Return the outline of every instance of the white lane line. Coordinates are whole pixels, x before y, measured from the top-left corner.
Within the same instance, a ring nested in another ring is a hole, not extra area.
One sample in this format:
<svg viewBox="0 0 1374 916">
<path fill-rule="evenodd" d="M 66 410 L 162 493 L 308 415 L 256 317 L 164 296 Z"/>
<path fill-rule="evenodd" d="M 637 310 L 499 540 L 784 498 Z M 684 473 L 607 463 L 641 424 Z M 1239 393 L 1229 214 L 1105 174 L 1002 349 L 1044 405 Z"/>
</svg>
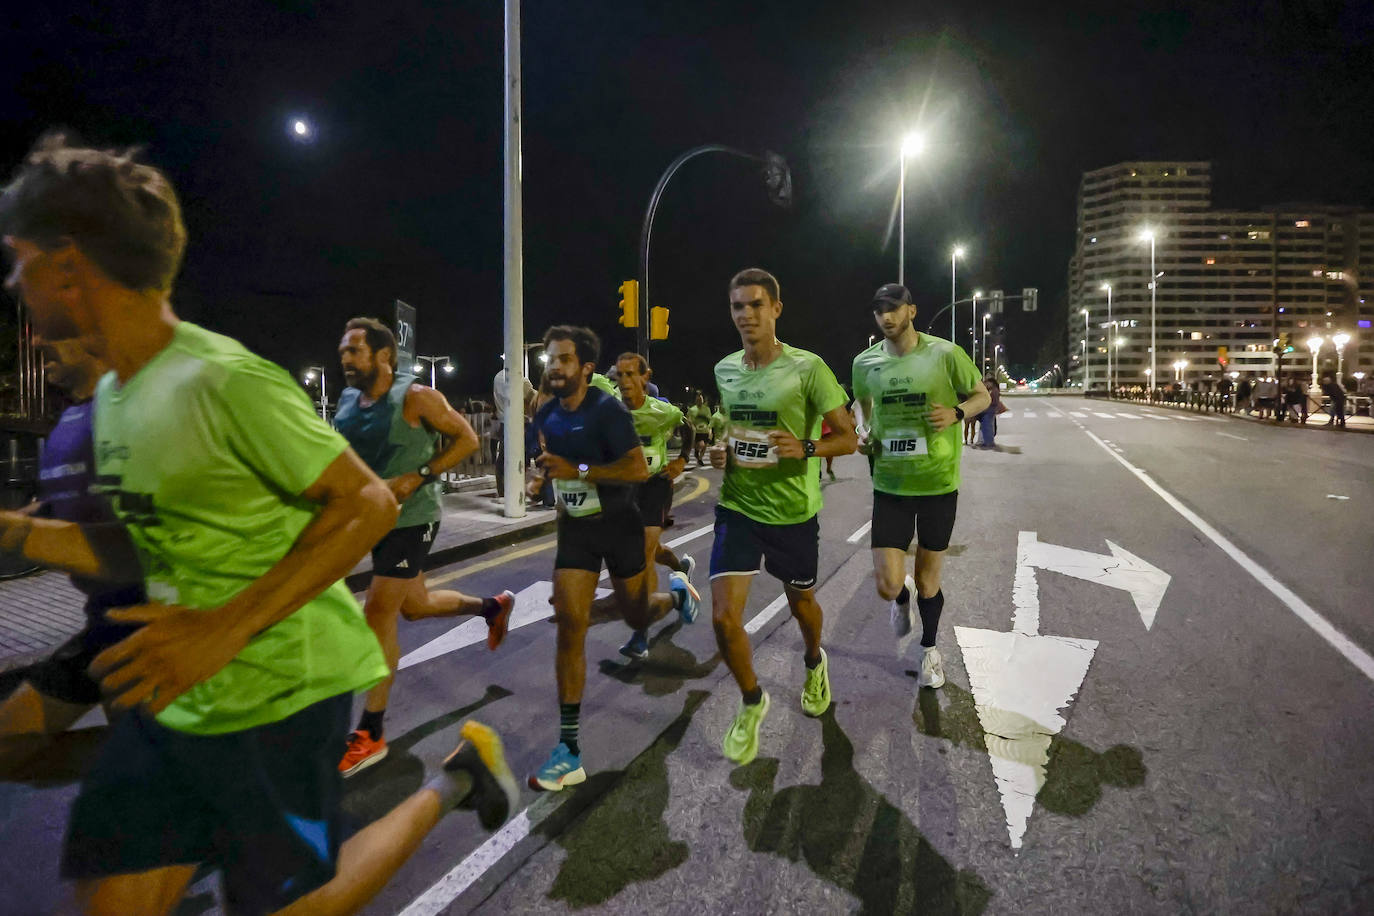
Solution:
<svg viewBox="0 0 1374 916">
<path fill-rule="evenodd" d="M 1080 419 L 1084 419 L 1088 416 L 1084 413 L 1079 411 L 1070 411 L 1070 415 L 1074 418 Z"/>
<path fill-rule="evenodd" d="M 862 525 L 852 534 L 847 538 L 847 542 L 851 544 L 857 543 L 867 534 L 872 524 L 871 520 Z"/>
<path fill-rule="evenodd" d="M 754 634 L 764 626 L 784 608 L 787 607 L 787 599 L 785 591 L 761 611 L 745 625 L 745 631 L 750 634 Z"/>
<path fill-rule="evenodd" d="M 1340 500 L 1345 501 L 1350 499 L 1350 497 L 1346 495 L 1331 494 L 1327 494 L 1326 498 L 1336 500 Z"/>
<path fill-rule="evenodd" d="M 1098 412 L 1094 412 L 1094 415 L 1100 418 L 1107 419 L 1115 419 L 1115 415 L 1108 413 Z"/>
<path fill-rule="evenodd" d="M 1027 410 L 1023 412 L 1023 416 L 1027 418 L 1036 418 L 1038 414 L 1034 411 Z"/>
<path fill-rule="evenodd" d="M 1085 429 L 1087 435 L 1159 496 L 1172 508 L 1229 556 L 1262 586 L 1276 597 L 1298 617 L 1362 672 L 1369 680 L 1374 681 L 1374 657 L 1362 649 L 1301 598 L 1214 528 L 1151 478 L 1147 473 L 1116 453 L 1099 437 Z"/>
<path fill-rule="evenodd" d="M 1131 419 L 1144 419 L 1138 415 L 1126 413 L 1118 413 L 1115 415 L 1122 418 Z"/>
<path fill-rule="evenodd" d="M 1182 416 L 1177 416 L 1172 419 L 1189 422 L 1197 422 L 1198 418 L 1194 417 Z"/>
<path fill-rule="evenodd" d="M 1217 435 L 1241 441 L 1247 441 L 1249 440 L 1245 437 L 1224 432 L 1218 431 Z"/>
</svg>

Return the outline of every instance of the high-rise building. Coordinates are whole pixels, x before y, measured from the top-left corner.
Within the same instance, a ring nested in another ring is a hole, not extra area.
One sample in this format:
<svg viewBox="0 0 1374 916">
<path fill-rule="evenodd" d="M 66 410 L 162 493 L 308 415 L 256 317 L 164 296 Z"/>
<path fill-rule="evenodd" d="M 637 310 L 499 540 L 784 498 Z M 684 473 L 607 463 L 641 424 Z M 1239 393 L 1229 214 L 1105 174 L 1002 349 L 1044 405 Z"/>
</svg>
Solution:
<svg viewBox="0 0 1374 916">
<path fill-rule="evenodd" d="M 1283 356 L 1283 372 L 1312 370 L 1311 337 L 1325 338 L 1317 356 L 1323 368 L 1335 369 L 1339 358 L 1347 377 L 1370 371 L 1374 346 L 1361 346 L 1374 332 L 1374 213 L 1353 207 L 1289 204 L 1249 211 L 1211 209 L 1211 167 L 1206 161 L 1125 162 L 1083 174 L 1078 198 L 1076 247 L 1069 266 L 1069 307 L 1066 331 L 1072 357 L 1070 378 L 1091 388 L 1107 386 L 1109 362 L 1116 385 L 1147 385 L 1152 364 L 1161 385 L 1179 377 L 1189 383 L 1219 378 L 1222 372 L 1272 376 L 1275 369 L 1275 338 L 1285 339 L 1294 349 Z M 1350 337 L 1339 356 L 1331 338 L 1342 332 Z M 1151 233 L 1156 284 L 1152 320 Z"/>
</svg>

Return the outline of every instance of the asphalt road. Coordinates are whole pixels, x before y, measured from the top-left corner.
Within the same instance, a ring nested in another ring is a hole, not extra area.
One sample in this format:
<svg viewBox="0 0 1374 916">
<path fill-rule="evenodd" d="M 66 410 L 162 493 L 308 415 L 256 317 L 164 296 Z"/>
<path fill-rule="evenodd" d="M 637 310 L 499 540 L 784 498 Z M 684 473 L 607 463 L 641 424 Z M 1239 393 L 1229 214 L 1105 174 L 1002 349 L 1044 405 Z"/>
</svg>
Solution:
<svg viewBox="0 0 1374 916">
<path fill-rule="evenodd" d="M 718 752 L 738 696 L 716 653 L 707 608 L 696 626 L 664 625 L 645 664 L 621 665 L 622 625 L 605 623 L 591 633 L 582 732 L 589 783 L 558 795 L 525 794 L 526 813 L 490 840 L 464 812 L 448 816 L 367 913 L 1163 912 L 1350 912 L 1374 910 L 1374 628 L 1368 548 L 1374 499 L 1374 438 L 1271 428 L 1219 418 L 1064 398 L 1016 398 L 1001 423 L 1000 450 L 966 452 L 958 522 L 946 565 L 942 646 L 948 685 L 916 694 L 912 659 L 897 656 L 884 605 L 873 593 L 866 536 L 849 541 L 869 518 L 869 482 L 862 458 L 843 459 L 825 490 L 820 587 L 836 705 L 818 721 L 800 714 L 801 642 L 784 609 L 759 625 L 754 637 L 760 678 L 773 697 L 758 761 L 735 769 Z M 433 655 L 402 670 L 388 716 L 389 760 L 349 781 L 348 811 L 356 824 L 375 817 L 420 785 L 424 770 L 448 752 L 460 720 L 473 715 L 501 729 L 513 764 L 523 773 L 540 764 L 557 737 L 552 628 L 540 606 L 552 564 L 552 538 L 540 539 L 438 572 L 466 592 L 523 591 L 527 619 L 498 652 L 433 643 L 456 628 L 447 620 L 402 626 L 403 651 Z M 0 784 L 0 911 L 49 911 L 73 763 L 53 758 L 47 785 Z M 687 485 L 668 538 L 706 562 L 716 474 Z M 745 619 L 774 608 L 780 584 L 760 575 Z M 215 912 L 208 879 L 181 913 Z"/>
</svg>

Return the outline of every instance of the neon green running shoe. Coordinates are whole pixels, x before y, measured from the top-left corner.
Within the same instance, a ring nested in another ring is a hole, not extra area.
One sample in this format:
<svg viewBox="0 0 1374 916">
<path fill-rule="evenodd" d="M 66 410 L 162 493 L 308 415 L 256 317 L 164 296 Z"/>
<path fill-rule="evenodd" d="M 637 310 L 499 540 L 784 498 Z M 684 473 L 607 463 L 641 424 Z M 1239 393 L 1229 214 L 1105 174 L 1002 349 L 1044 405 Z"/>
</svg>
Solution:
<svg viewBox="0 0 1374 916">
<path fill-rule="evenodd" d="M 831 704 L 831 690 L 828 672 L 828 658 L 825 651 L 820 649 L 821 659 L 817 667 L 806 669 L 806 678 L 801 697 L 801 705 L 805 714 L 812 717 L 822 716 Z"/>
<path fill-rule="evenodd" d="M 746 704 L 742 701 L 735 718 L 725 736 L 722 745 L 722 750 L 725 757 L 740 766 L 751 762 L 757 755 L 759 744 L 759 731 L 761 724 L 769 709 L 770 701 L 768 693 L 764 691 L 760 702 L 752 705 Z"/>
</svg>

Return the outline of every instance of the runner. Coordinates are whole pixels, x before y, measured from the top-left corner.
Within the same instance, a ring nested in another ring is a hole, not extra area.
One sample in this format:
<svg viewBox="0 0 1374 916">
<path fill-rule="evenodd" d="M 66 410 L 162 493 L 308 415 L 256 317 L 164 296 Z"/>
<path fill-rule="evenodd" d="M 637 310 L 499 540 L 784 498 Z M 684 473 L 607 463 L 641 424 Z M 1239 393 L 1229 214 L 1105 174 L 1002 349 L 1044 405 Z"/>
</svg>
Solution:
<svg viewBox="0 0 1374 916">
<path fill-rule="evenodd" d="M 853 388 L 869 427 L 862 448 L 871 459 L 874 490 L 870 540 L 878 595 L 891 602 L 889 616 L 903 650 L 913 631 L 911 599 L 914 592 L 922 626 L 922 655 L 917 685 L 938 688 L 944 684 L 941 655 L 934 645 L 944 600 L 941 588 L 941 567 L 955 521 L 962 444 L 959 422 L 979 415 L 992 402 L 975 366 L 963 349 L 946 340 L 916 331 L 912 323 L 917 311 L 905 286 L 888 283 L 875 293 L 871 307 L 884 338 L 855 357 L 852 369 Z M 906 574 L 906 556 L 914 534 L 918 542 L 913 576 Z"/>
<path fill-rule="evenodd" d="M 752 580 L 762 562 L 769 573 L 782 580 L 789 605 L 803 635 L 806 675 L 800 703 L 807 716 L 821 716 L 832 702 L 826 655 L 820 644 L 823 614 L 814 594 L 818 571 L 818 512 L 822 504 L 819 482 L 820 457 L 853 453 L 857 440 L 846 406 L 848 399 L 826 363 L 813 353 L 784 344 L 775 337 L 776 322 L 783 309 L 777 280 L 767 271 L 751 267 L 736 274 L 729 283 L 730 311 L 744 348 L 717 362 L 714 372 L 728 426 L 726 442 L 711 447 L 711 466 L 725 470 L 717 510 L 710 570 L 715 634 L 722 654 L 741 691 L 742 703 L 722 743 L 725 757 L 742 765 L 757 755 L 759 728 L 771 702 L 754 677 L 751 646 L 742 619 Z M 818 438 L 823 419 L 834 430 L 828 437 Z"/>
<path fill-rule="evenodd" d="M 556 672 L 560 709 L 560 739 L 547 762 L 528 780 L 531 788 L 554 791 L 586 781 L 579 741 L 580 706 L 585 680 L 585 638 L 602 563 L 609 571 L 616 603 L 627 623 L 639 631 L 677 607 L 685 619 L 695 615 L 695 605 L 686 587 L 675 594 L 650 593 L 650 565 L 646 564 L 644 527 L 634 503 L 634 486 L 649 479 L 649 470 L 630 413 L 618 399 L 589 384 L 599 350 L 597 335 L 583 327 L 553 326 L 543 336 L 548 358 L 545 377 L 555 398 L 538 411 L 534 425 L 544 449 L 536 461 L 554 483 L 559 509 L 553 592 L 557 638 Z"/>
<path fill-rule="evenodd" d="M 72 584 L 85 595 L 85 627 L 45 660 L 26 669 L 26 679 L 0 705 L 0 774 L 25 775 L 25 766 L 51 744 L 51 737 L 64 732 L 102 700 L 99 686 L 86 670 L 95 656 L 134 631 L 134 626 L 109 622 L 104 614 L 108 609 L 143 604 L 142 572 L 132 545 L 122 530 L 110 530 L 111 539 L 122 537 L 124 557 L 114 565 L 121 573 L 114 582 L 73 575 Z M 65 410 L 46 440 L 39 466 L 38 501 L 23 511 L 30 516 L 119 528 L 108 501 L 88 491 L 95 470 L 91 423 L 92 398 L 97 381 L 108 367 L 90 352 L 88 341 L 74 340 L 36 341 L 46 357 L 45 376 L 48 382 L 66 391 L 77 403 Z"/>
<path fill-rule="evenodd" d="M 186 241 L 179 206 L 167 177 L 124 153 L 75 148 L 53 135 L 38 143 L 0 199 L 0 236 L 13 263 L 6 286 L 22 294 L 37 334 L 47 341 L 84 336 L 112 368 L 95 390 L 96 485 L 107 495 L 135 545 L 153 604 L 108 613 L 109 620 L 144 626 L 94 659 L 91 669 L 113 705 L 127 710 L 112 723 L 104 749 L 84 777 L 67 826 L 62 871 L 76 883 L 80 910 L 96 914 L 170 913 L 202 863 L 221 870 L 227 908 L 233 913 L 264 914 L 291 905 L 311 914 L 355 912 L 381 888 L 449 807 L 473 805 L 489 830 L 505 819 L 518 797 L 496 733 L 470 720 L 460 728 L 464 739 L 429 784 L 342 844 L 341 777 L 337 769 L 353 694 L 388 675 L 379 645 L 341 578 L 395 522 L 398 507 L 386 486 L 320 418 L 289 374 L 233 341 L 175 317 L 169 297 Z M 0 544 L 82 575 L 106 576 L 117 564 L 100 527 L 0 512 Z"/>
<path fill-rule="evenodd" d="M 388 754 L 383 721 L 400 656 L 397 631 L 399 614 L 408 620 L 466 615 L 482 616 L 488 624 L 487 648 L 495 650 L 505 637 L 515 597 L 510 590 L 489 598 L 472 597 L 454 590 L 426 590 L 423 565 L 438 533 L 441 516 L 439 476 L 476 450 L 479 443 L 470 425 L 437 390 L 418 384 L 413 375 L 397 372 L 397 345 L 392 331 L 375 318 L 355 318 L 347 322 L 338 350 L 347 387 L 340 395 L 333 424 L 373 472 L 383 478 L 402 507 L 395 528 L 372 548 L 373 573 L 364 602 L 364 616 L 380 641 L 391 674 L 368 692 L 357 728 L 349 735 L 347 748 L 338 766 L 347 777 L 381 761 Z M 439 447 L 441 435 L 449 441 L 442 451 Z"/>
<path fill-rule="evenodd" d="M 702 393 L 697 392 L 694 403 L 687 412 L 687 417 L 692 427 L 694 450 L 698 468 L 704 465 L 703 456 L 708 448 L 713 444 L 712 433 L 712 413 Z"/>
<path fill-rule="evenodd" d="M 630 412 L 651 476 L 635 488 L 635 502 L 645 533 L 646 572 L 655 580 L 653 565 L 663 565 L 670 570 L 670 592 L 687 592 L 680 616 L 684 623 L 695 623 L 700 596 L 690 581 L 696 560 L 685 554 L 680 558 L 659 542 L 673 503 L 672 482 L 683 473 L 691 446 L 691 428 L 684 429 L 681 455 L 667 461 L 667 436 L 685 424 L 681 409 L 647 394 L 647 383 L 653 373 L 642 355 L 631 352 L 619 355 L 617 362 L 617 382 L 622 400 Z M 630 640 L 618 651 L 631 659 L 642 660 L 649 655 L 647 628 L 633 630 Z M 594 602 L 592 618 L 602 617 L 614 602 L 614 595 Z"/>
</svg>

